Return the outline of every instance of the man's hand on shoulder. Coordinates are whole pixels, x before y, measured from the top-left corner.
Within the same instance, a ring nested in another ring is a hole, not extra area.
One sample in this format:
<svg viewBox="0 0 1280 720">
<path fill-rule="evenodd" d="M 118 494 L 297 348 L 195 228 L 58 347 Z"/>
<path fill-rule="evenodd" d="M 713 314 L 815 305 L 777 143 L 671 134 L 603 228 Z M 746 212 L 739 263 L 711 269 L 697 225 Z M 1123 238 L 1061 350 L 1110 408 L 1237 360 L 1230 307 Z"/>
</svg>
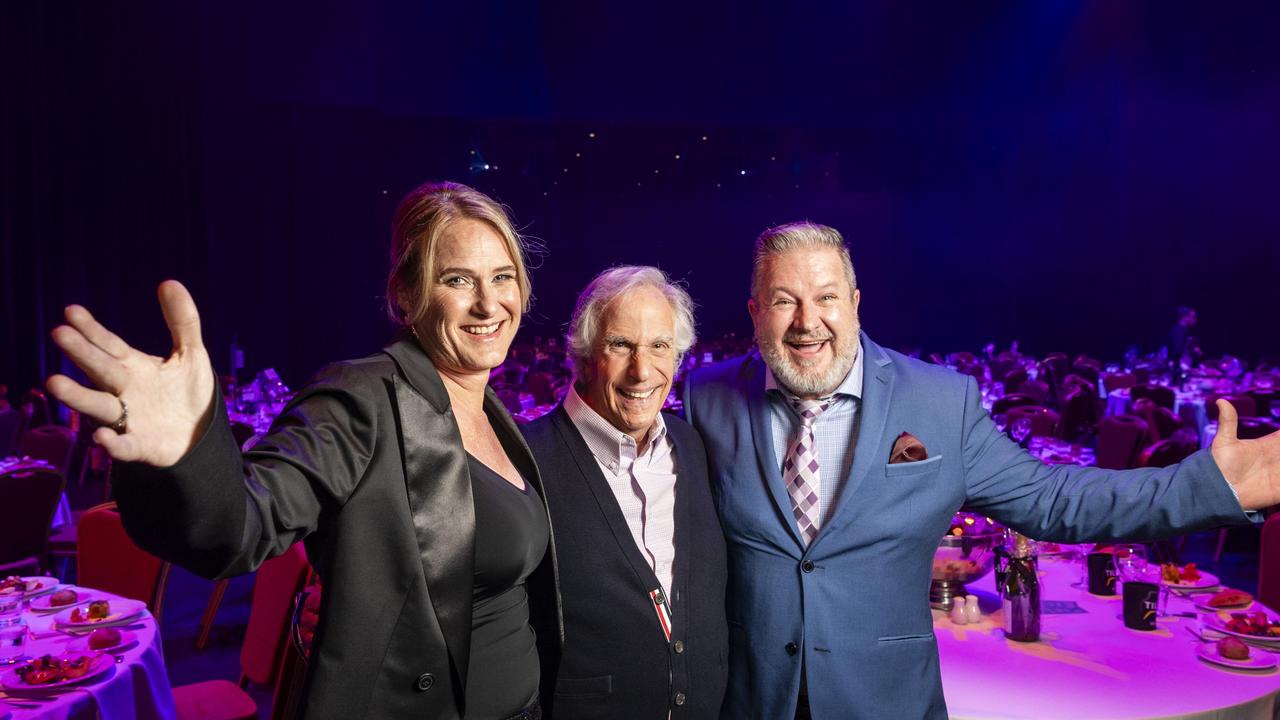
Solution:
<svg viewBox="0 0 1280 720">
<path fill-rule="evenodd" d="M 1237 437 L 1238 415 L 1234 407 L 1226 400 L 1218 399 L 1216 403 L 1219 411 L 1219 427 L 1211 449 L 1213 458 L 1226 479 L 1234 489 L 1244 511 L 1260 510 L 1280 503 L 1280 431 L 1265 437 L 1251 440 L 1242 440 Z"/>
</svg>

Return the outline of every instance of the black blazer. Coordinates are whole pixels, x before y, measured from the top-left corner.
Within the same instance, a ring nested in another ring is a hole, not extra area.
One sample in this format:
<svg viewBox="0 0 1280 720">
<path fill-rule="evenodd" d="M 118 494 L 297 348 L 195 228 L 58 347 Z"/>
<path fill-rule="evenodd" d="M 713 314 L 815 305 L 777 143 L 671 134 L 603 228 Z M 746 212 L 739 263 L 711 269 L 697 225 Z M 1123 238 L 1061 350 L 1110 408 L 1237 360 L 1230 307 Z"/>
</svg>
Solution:
<svg viewBox="0 0 1280 720">
<path fill-rule="evenodd" d="M 554 693 L 544 693 L 543 702 L 552 720 L 597 719 L 665 720 L 669 711 L 672 718 L 718 718 L 726 684 L 727 625 L 725 611 L 726 564 L 725 545 L 710 488 L 703 442 L 690 425 L 672 415 L 663 416 L 676 455 L 675 553 L 671 594 L 672 636 L 667 642 L 648 594 L 659 582 L 636 546 L 619 505 L 581 435 L 563 407 L 521 428 L 542 472 L 543 485 L 555 529 L 564 625 L 562 655 L 557 666 L 543 672 L 556 678 Z"/>
<path fill-rule="evenodd" d="M 443 382 L 417 342 L 407 336 L 369 358 L 330 365 L 299 392 L 262 441 L 242 456 L 227 425 L 222 397 L 215 398 L 215 419 L 197 447 L 173 467 L 161 469 L 132 465 L 122 469 L 115 486 L 125 528 L 142 548 L 209 578 L 246 573 L 301 539 L 324 584 L 320 621 L 309 665 L 304 715 L 308 718 L 461 718 L 470 648 L 475 520 L 465 451 Z M 555 644 L 559 623 L 552 551 L 529 583 L 532 619 Z M 486 391 L 485 408 L 515 466 L 543 493 L 537 469 L 511 418 L 491 391 Z"/>
</svg>

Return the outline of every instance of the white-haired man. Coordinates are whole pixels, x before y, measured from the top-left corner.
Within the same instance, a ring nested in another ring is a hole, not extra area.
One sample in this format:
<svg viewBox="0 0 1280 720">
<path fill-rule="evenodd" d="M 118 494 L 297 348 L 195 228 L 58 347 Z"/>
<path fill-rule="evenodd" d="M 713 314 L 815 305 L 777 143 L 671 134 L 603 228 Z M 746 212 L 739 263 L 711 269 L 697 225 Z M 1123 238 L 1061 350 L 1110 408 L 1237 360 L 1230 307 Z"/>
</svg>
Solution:
<svg viewBox="0 0 1280 720">
<path fill-rule="evenodd" d="M 576 380 L 559 409 L 521 428 L 542 474 L 556 542 L 565 635 L 558 660 L 543 673 L 554 673 L 554 692 L 542 701 L 556 720 L 606 719 L 718 718 L 726 682 L 725 545 L 710 491 L 704 446 L 697 433 L 681 419 L 661 413 L 681 358 L 694 342 L 693 306 L 686 292 L 653 267 L 621 266 L 602 272 L 580 293 L 567 338 Z"/>
<path fill-rule="evenodd" d="M 857 316 L 861 296 L 843 238 L 831 227 L 795 222 L 765 231 L 757 241 L 750 309 L 759 352 L 696 371 L 686 383 L 686 416 L 704 437 L 728 548 L 729 566 L 730 681 L 724 708 L 725 718 L 946 718 L 937 650 L 927 596 L 933 553 L 955 511 L 965 505 L 1040 539 L 1062 541 L 1140 539 L 1245 521 L 1244 511 L 1280 502 L 1280 433 L 1254 442 L 1235 439 L 1235 410 L 1220 401 L 1223 429 L 1212 447 L 1171 468 L 1116 471 L 1042 464 L 1000 433 L 982 408 L 975 380 L 882 348 L 861 332 Z"/>
</svg>

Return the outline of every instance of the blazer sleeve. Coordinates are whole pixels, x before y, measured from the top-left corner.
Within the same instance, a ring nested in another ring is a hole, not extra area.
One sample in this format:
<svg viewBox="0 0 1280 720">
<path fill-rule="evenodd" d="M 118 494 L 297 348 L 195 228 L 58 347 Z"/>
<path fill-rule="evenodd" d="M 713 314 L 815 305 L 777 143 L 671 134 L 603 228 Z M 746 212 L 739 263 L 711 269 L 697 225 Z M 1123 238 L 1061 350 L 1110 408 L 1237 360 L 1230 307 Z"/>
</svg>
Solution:
<svg viewBox="0 0 1280 720">
<path fill-rule="evenodd" d="M 385 391 L 380 382 L 344 363 L 324 368 L 310 385 L 300 391 L 276 420 L 268 434 L 248 452 L 242 454 L 230 430 L 220 390 L 214 398 L 215 415 L 208 430 L 193 449 L 176 464 L 163 469 L 133 463 L 120 466 L 114 484 L 121 515 L 127 532 L 142 548 L 208 578 L 246 573 L 317 529 L 323 512 L 340 508 L 359 483 L 375 451 L 378 428 L 377 396 Z"/>
<path fill-rule="evenodd" d="M 1179 464 L 1165 468 L 1148 468 L 1118 471 L 1069 465 L 1045 465 L 998 430 L 980 403 L 978 387 L 973 378 L 967 378 L 962 443 L 968 509 L 987 514 L 1031 537 L 1043 540 L 1066 542 L 1153 538 L 1231 524 L 1247 523 L 1247 518 L 1208 450 L 1199 451 Z"/>
</svg>

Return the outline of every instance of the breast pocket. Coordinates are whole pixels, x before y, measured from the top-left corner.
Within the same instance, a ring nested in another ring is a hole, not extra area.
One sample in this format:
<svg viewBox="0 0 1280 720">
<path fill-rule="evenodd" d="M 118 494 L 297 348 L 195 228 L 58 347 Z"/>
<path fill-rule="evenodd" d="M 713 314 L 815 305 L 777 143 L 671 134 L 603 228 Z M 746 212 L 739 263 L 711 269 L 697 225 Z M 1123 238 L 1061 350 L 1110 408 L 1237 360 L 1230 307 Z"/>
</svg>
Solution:
<svg viewBox="0 0 1280 720">
<path fill-rule="evenodd" d="M 885 476 L 892 477 L 924 476 L 935 473 L 940 469 L 944 455 L 938 455 L 921 461 L 890 464 L 885 465 Z"/>
</svg>

